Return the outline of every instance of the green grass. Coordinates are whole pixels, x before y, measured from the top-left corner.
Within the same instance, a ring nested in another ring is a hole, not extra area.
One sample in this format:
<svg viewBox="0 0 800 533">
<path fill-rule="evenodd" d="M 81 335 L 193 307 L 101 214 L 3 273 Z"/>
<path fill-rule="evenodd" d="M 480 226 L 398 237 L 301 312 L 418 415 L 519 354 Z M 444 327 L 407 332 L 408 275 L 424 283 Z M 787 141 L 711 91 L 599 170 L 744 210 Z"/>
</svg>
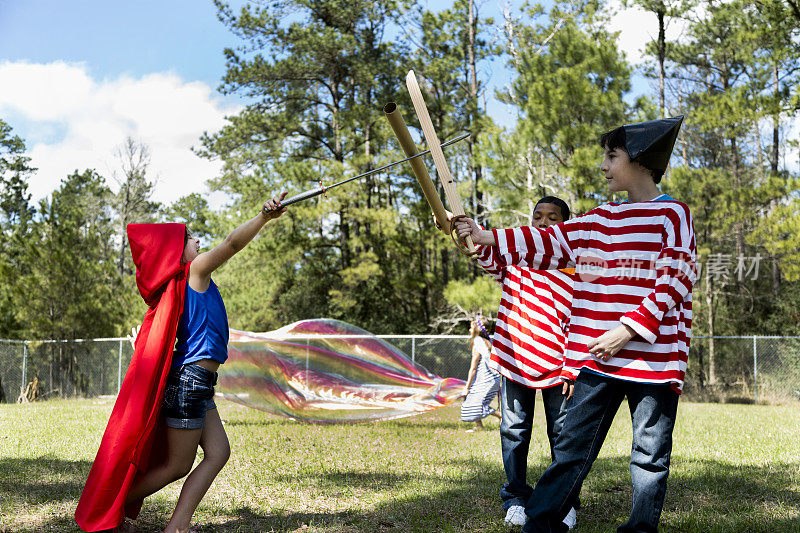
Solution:
<svg viewBox="0 0 800 533">
<path fill-rule="evenodd" d="M 458 419 L 458 406 L 399 421 L 343 426 L 318 426 L 291 422 L 220 400 L 219 408 L 232 444 L 233 456 L 194 515 L 201 532 L 309 531 L 330 532 L 473 531 L 506 532 L 498 491 L 504 480 L 496 420 L 490 419 L 487 432 L 467 434 Z M 777 532 L 800 531 L 800 413 L 796 407 L 780 406 L 704 404 L 681 402 L 676 431 L 669 488 L 662 518 L 662 531 L 713 532 Z M 113 400 L 76 400 L 0 406 L 0 531 L 27 532 L 78 532 L 71 517 L 110 412 Z M 630 494 L 628 463 L 630 448 L 630 425 L 627 407 L 622 406 L 607 441 L 584 486 L 577 532 L 611 532 L 628 517 Z M 178 481 L 147 500 L 136 524 L 144 532 L 159 531 L 166 523 L 181 488 Z M 529 477 L 533 483 L 550 461 L 539 404 L 530 456 Z"/>
</svg>

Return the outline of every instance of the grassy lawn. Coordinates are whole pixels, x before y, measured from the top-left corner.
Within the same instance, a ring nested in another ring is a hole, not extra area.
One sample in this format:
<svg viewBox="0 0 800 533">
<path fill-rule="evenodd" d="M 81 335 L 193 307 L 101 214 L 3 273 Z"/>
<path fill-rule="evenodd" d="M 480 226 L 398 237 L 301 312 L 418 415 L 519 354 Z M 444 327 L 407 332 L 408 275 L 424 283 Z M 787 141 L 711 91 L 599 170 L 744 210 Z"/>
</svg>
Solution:
<svg viewBox="0 0 800 533">
<path fill-rule="evenodd" d="M 458 405 L 425 415 L 398 421 L 346 426 L 314 426 L 277 419 L 233 403 L 217 401 L 232 444 L 233 456 L 194 515 L 201 532 L 398 532 L 465 531 L 505 532 L 498 490 L 504 481 L 496 419 L 489 420 L 487 432 L 467 434 L 458 419 Z M 713 532 L 761 532 L 800 531 L 800 411 L 796 407 L 683 403 L 680 407 L 668 494 L 662 519 L 662 531 Z M 27 532 L 77 532 L 72 515 L 112 406 L 112 400 L 76 400 L 0 406 L 0 531 Z M 628 463 L 630 448 L 630 421 L 624 405 L 582 492 L 583 507 L 578 516 L 577 532 L 611 532 L 628 517 L 630 494 Z M 166 524 L 181 487 L 178 481 L 147 500 L 136 524 L 143 532 L 155 532 Z M 530 481 L 535 481 L 550 461 L 539 405 L 530 458 Z"/>
</svg>

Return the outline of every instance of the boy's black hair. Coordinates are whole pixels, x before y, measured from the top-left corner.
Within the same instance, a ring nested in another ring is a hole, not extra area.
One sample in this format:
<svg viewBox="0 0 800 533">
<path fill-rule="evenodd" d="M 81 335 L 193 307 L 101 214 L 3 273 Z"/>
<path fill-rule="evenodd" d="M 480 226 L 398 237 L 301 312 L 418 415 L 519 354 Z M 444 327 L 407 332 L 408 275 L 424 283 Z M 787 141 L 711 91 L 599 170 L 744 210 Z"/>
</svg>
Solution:
<svg viewBox="0 0 800 533">
<path fill-rule="evenodd" d="M 603 134 L 600 138 L 600 145 L 606 150 L 611 151 L 618 148 L 628 152 L 627 147 L 627 135 L 624 127 L 620 126 Z M 631 160 L 638 163 L 644 168 L 648 170 L 653 180 L 656 184 L 660 183 L 665 171 L 651 168 L 644 162 L 637 159 Z"/>
<path fill-rule="evenodd" d="M 562 219 L 565 221 L 569 219 L 571 215 L 571 212 L 566 202 L 558 197 L 552 196 L 544 196 L 537 202 L 536 206 L 543 203 L 550 203 L 556 205 L 560 208 L 562 215 Z"/>
<path fill-rule="evenodd" d="M 621 126 L 605 133 L 600 138 L 600 145 L 605 149 L 611 151 L 617 148 L 621 148 L 627 152 L 626 143 L 627 139 L 624 127 Z"/>
</svg>

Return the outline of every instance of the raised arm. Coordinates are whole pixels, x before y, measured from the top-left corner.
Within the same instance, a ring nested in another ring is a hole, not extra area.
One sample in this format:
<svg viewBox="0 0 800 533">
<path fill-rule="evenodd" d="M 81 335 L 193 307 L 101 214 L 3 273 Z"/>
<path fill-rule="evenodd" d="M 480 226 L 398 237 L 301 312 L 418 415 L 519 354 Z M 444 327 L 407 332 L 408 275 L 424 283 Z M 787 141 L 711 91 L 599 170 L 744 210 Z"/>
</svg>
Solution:
<svg viewBox="0 0 800 533">
<path fill-rule="evenodd" d="M 285 207 L 281 208 L 280 203 L 287 193 L 283 193 L 265 202 L 261 211 L 254 217 L 237 228 L 221 243 L 214 248 L 197 256 L 190 265 L 189 278 L 189 284 L 195 291 L 202 292 L 208 289 L 212 273 L 234 255 L 243 249 L 259 232 L 266 222 L 279 217 L 286 211 Z"/>
<path fill-rule="evenodd" d="M 539 228 L 528 226 L 487 231 L 482 229 L 473 219 L 462 219 L 454 224 L 460 238 L 471 235 L 476 245 L 496 246 L 500 256 L 500 261 L 507 265 L 526 267 L 536 270 L 574 268 L 576 260 L 576 244 L 580 238 L 585 222 L 582 217 L 578 217 L 546 228 Z"/>
</svg>

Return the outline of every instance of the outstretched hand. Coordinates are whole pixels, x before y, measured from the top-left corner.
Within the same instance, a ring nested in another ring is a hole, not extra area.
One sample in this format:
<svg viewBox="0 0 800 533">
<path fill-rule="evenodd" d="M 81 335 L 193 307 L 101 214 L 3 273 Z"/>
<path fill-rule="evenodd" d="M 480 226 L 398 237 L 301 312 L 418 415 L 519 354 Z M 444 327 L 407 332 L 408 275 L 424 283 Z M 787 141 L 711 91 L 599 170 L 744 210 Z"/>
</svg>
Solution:
<svg viewBox="0 0 800 533">
<path fill-rule="evenodd" d="M 487 230 L 482 230 L 475 221 L 473 218 L 461 217 L 454 222 L 454 226 L 457 234 L 460 240 L 463 240 L 467 237 L 472 237 L 474 244 L 495 246 L 496 244 L 493 233 Z"/>
<path fill-rule="evenodd" d="M 282 214 L 286 212 L 286 207 L 281 207 L 281 202 L 288 193 L 285 191 L 279 195 L 266 201 L 263 205 L 263 212 L 264 216 L 267 221 L 279 218 Z"/>
<path fill-rule="evenodd" d="M 141 324 L 136 326 L 131 329 L 131 333 L 127 336 L 127 338 L 131 344 L 132 348 L 136 349 L 135 348 L 135 343 L 141 328 Z"/>
</svg>

